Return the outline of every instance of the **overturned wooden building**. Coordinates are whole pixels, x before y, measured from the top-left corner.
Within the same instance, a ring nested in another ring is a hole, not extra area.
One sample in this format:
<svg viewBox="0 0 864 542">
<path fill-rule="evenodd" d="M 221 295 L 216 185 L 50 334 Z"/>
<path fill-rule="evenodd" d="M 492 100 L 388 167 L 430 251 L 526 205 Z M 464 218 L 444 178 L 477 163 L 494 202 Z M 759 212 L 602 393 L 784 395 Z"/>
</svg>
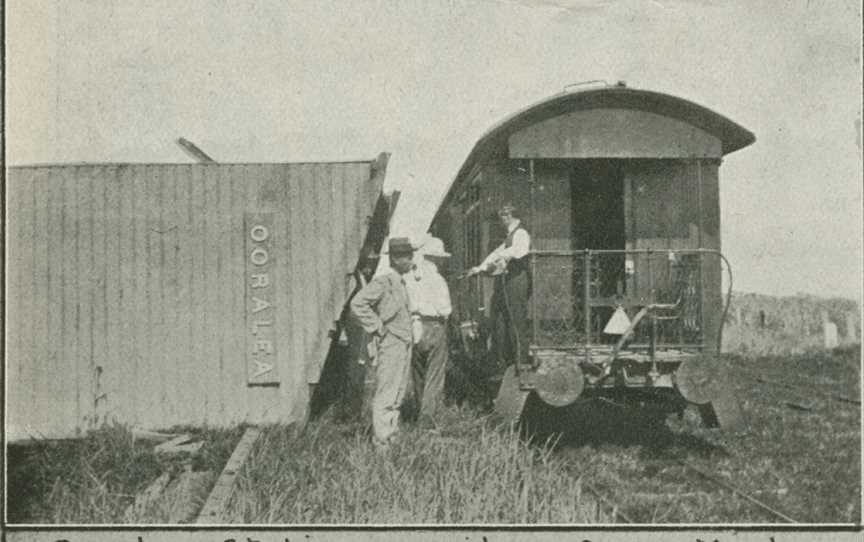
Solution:
<svg viewBox="0 0 864 542">
<path fill-rule="evenodd" d="M 10 167 L 7 172 L 6 391 L 6 427 L 9 440 L 72 436 L 106 420 L 148 428 L 165 428 L 180 424 L 226 425 L 242 422 L 301 422 L 307 417 L 310 392 L 318 381 L 344 306 L 354 287 L 354 272 L 378 252 L 387 232 L 393 201 L 382 193 L 388 155 L 384 153 L 374 160 L 353 162 L 244 164 L 91 164 Z"/>
</svg>

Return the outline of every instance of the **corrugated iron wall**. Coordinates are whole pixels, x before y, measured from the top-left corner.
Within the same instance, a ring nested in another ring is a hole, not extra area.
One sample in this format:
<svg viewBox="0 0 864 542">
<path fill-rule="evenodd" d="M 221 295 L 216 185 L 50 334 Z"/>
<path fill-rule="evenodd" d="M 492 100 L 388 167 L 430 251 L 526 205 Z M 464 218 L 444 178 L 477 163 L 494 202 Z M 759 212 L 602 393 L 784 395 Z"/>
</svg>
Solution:
<svg viewBox="0 0 864 542">
<path fill-rule="evenodd" d="M 104 420 L 114 419 L 143 427 L 162 428 L 177 424 L 228 424 L 244 421 L 288 421 L 304 419 L 308 405 L 308 383 L 316 381 L 330 344 L 329 332 L 349 293 L 346 275 L 354 270 L 382 186 L 388 155 L 372 162 L 281 164 L 97 165 L 14 167 L 7 174 L 7 435 L 11 438 L 68 436 Z M 269 252 L 272 286 L 267 290 L 273 323 L 275 385 L 250 385 L 249 271 L 249 223 L 262 215 L 273 217 Z"/>
</svg>

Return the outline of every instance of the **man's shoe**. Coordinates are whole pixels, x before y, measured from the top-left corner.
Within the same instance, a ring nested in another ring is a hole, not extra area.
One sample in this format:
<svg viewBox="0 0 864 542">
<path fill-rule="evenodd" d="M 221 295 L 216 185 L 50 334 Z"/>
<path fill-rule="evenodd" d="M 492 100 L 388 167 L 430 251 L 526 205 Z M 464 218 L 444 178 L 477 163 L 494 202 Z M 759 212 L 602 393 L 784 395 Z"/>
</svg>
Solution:
<svg viewBox="0 0 864 542">
<path fill-rule="evenodd" d="M 378 455 L 384 456 L 388 455 L 391 449 L 391 445 L 389 441 L 385 442 L 379 440 L 373 437 L 372 442 L 373 447 Z"/>
</svg>

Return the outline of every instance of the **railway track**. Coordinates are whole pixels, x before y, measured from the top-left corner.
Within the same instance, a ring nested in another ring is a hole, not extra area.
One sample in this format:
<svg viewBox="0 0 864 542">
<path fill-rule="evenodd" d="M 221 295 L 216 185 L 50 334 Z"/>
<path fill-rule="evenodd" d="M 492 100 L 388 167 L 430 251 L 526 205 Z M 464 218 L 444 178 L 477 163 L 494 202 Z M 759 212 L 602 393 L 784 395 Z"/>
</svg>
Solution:
<svg viewBox="0 0 864 542">
<path fill-rule="evenodd" d="M 710 481 L 716 485 L 730 491 L 735 495 L 746 500 L 763 511 L 775 518 L 780 519 L 788 523 L 800 523 L 788 515 L 780 511 L 749 493 L 744 491 L 730 483 L 723 480 L 715 475 L 704 470 L 684 460 L 676 458 L 672 460 L 686 469 L 697 474 L 703 478 Z"/>
<path fill-rule="evenodd" d="M 749 380 L 758 384 L 782 388 L 788 390 L 795 395 L 830 400 L 857 405 L 861 405 L 861 399 L 835 393 L 830 390 L 825 390 L 823 384 L 822 386 L 804 382 L 785 382 L 765 377 L 748 371 L 746 376 Z"/>
<path fill-rule="evenodd" d="M 591 484 L 582 480 L 582 488 L 588 491 L 597 501 L 597 511 L 595 515 L 595 519 L 600 519 L 600 507 L 602 506 L 607 508 L 612 516 L 616 518 L 617 522 L 628 524 L 637 523 L 628 515 L 621 511 L 620 507 L 611 500 Z"/>
<path fill-rule="evenodd" d="M 802 395 L 857 405 L 861 405 L 861 396 L 860 391 L 846 390 L 851 393 L 838 392 L 839 384 L 830 382 L 816 382 L 806 375 L 796 375 L 788 372 L 781 374 L 774 371 L 766 373 L 755 370 L 751 364 L 736 362 L 732 368 L 734 373 L 742 376 L 748 381 L 759 385 L 786 389 L 797 395 Z"/>
<path fill-rule="evenodd" d="M 585 479 L 591 467 L 577 467 L 575 464 L 568 462 L 565 467 L 574 479 L 580 482 L 582 490 L 591 495 L 595 500 L 596 505 L 594 517 L 594 521 L 601 522 L 605 518 L 601 512 L 605 508 L 608 515 L 612 516 L 616 519 L 616 523 L 622 523 L 629 524 L 636 523 L 631 516 L 621 510 L 621 506 L 594 485 Z"/>
<path fill-rule="evenodd" d="M 685 472 L 690 473 L 690 484 L 696 484 L 698 480 L 706 481 L 719 488 L 730 493 L 730 497 L 743 500 L 759 510 L 770 519 L 792 524 L 799 523 L 799 521 L 749 492 L 746 491 L 715 474 L 686 460 L 679 458 L 670 458 L 668 459 L 654 460 L 650 462 L 663 465 L 665 471 L 671 465 L 679 467 Z M 600 516 L 600 507 L 605 508 L 612 517 L 619 523 L 632 524 L 641 522 L 634 519 L 634 514 L 627 512 L 625 506 L 616 501 L 614 497 L 601 490 L 594 484 L 586 480 L 590 467 L 581 472 L 578 477 L 582 480 L 582 487 L 597 500 L 598 511 L 596 515 L 598 520 Z M 675 495 L 643 493 L 642 496 L 670 497 L 675 499 Z"/>
</svg>

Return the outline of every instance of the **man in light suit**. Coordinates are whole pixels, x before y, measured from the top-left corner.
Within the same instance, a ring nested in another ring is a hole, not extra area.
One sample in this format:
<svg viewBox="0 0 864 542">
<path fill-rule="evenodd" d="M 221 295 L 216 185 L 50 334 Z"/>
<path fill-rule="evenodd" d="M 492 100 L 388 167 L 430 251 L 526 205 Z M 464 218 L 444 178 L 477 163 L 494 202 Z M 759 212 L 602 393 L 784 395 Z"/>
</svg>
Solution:
<svg viewBox="0 0 864 542">
<path fill-rule="evenodd" d="M 413 246 L 408 238 L 391 238 L 389 244 L 389 258 L 392 271 L 373 279 L 355 295 L 350 304 L 351 312 L 365 332 L 373 336 L 372 344 L 378 344 L 375 355 L 376 371 L 375 393 L 372 402 L 373 442 L 380 451 L 387 451 L 399 427 L 400 408 L 410 379 L 410 356 L 412 341 L 412 329 L 405 275 L 412 270 Z"/>
</svg>

